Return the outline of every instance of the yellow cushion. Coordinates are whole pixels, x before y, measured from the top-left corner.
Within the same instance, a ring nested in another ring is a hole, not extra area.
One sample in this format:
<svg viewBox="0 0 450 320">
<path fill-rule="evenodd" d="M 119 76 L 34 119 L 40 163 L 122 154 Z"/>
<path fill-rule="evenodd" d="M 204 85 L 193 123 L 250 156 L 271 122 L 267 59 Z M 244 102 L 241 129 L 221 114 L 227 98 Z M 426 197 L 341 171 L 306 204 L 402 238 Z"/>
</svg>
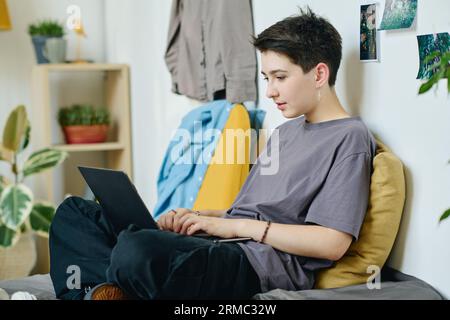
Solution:
<svg viewBox="0 0 450 320">
<path fill-rule="evenodd" d="M 395 240 L 399 227 L 405 200 L 405 180 L 402 163 L 387 147 L 377 140 L 377 148 L 373 163 L 374 170 L 371 179 L 370 194 L 368 210 L 357 241 L 352 243 L 346 254 L 330 268 L 319 270 L 316 279 L 315 288 L 320 289 L 341 287 L 365 283 L 373 273 L 368 273 L 368 267 L 372 265 L 377 266 L 381 269 L 384 265 L 389 255 Z"/>
<path fill-rule="evenodd" d="M 194 210 L 206 210 L 204 209 L 219 210 L 228 209 L 232 204 L 249 174 L 250 144 L 250 121 L 247 109 L 242 104 L 237 104 L 231 109 L 229 117 L 226 123 L 210 164 L 205 175 L 193 207 Z M 240 136 L 239 139 L 234 137 Z"/>
</svg>

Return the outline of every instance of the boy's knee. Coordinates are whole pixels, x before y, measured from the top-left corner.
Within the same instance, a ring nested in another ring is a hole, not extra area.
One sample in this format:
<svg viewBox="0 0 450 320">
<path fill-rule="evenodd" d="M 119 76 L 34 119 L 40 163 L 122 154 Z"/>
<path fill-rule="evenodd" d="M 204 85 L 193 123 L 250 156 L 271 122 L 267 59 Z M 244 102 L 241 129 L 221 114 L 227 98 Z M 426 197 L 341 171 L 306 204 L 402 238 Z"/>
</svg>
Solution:
<svg viewBox="0 0 450 320">
<path fill-rule="evenodd" d="M 163 250 L 163 245 L 154 243 L 156 239 L 151 239 L 153 234 L 161 231 L 155 230 L 141 230 L 132 224 L 129 228 L 121 232 L 118 237 L 117 242 L 112 252 L 111 257 L 110 266 L 112 269 L 119 270 L 122 272 L 129 273 L 137 272 L 141 268 L 147 265 L 152 265 L 148 262 L 151 260 L 159 260 L 163 255 L 167 253 L 167 248 Z"/>
<path fill-rule="evenodd" d="M 117 242 L 112 252 L 111 257 L 111 265 L 124 269 L 128 269 L 133 268 L 133 264 L 138 264 L 142 263 L 139 260 L 144 257 L 143 250 L 144 252 L 143 244 L 137 232 L 132 229 L 135 226 L 130 226 L 129 228 L 121 232 L 118 237 Z"/>
<path fill-rule="evenodd" d="M 67 198 L 60 204 L 59 208 L 60 207 L 65 208 L 79 209 L 85 207 L 86 207 L 86 205 L 89 201 L 77 196 L 71 196 Z"/>
<path fill-rule="evenodd" d="M 69 215 L 78 209 L 80 201 L 79 199 L 83 200 L 82 199 L 77 197 L 71 197 L 67 198 L 56 208 L 55 215 L 52 220 L 52 224 L 51 224 L 53 227 L 59 223 L 59 221 L 64 220 L 64 216 L 65 217 Z"/>
<path fill-rule="evenodd" d="M 73 196 L 67 198 L 58 206 L 56 210 L 56 214 L 61 214 L 74 211 L 79 211 L 79 209 L 83 206 L 82 204 L 85 200 L 79 197 Z"/>
<path fill-rule="evenodd" d="M 65 199 L 57 208 L 55 212 L 55 215 L 52 220 L 50 228 L 52 230 L 60 226 L 66 226 L 69 224 L 73 223 L 74 219 L 77 220 L 83 216 L 88 216 L 94 214 L 98 208 L 94 206 L 91 202 L 75 196 L 72 196 Z"/>
</svg>

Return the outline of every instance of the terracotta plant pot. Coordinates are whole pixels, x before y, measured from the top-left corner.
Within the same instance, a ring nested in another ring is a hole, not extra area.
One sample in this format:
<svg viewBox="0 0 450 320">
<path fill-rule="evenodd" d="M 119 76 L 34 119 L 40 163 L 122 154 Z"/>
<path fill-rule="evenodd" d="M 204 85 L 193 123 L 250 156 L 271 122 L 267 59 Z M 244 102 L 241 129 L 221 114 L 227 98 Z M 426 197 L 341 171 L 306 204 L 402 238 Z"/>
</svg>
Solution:
<svg viewBox="0 0 450 320">
<path fill-rule="evenodd" d="M 82 125 L 75 126 L 67 126 L 63 127 L 63 129 L 67 145 L 68 144 L 75 144 L 98 143 L 106 142 L 108 130 L 108 125 L 94 125 L 90 126 Z"/>
</svg>

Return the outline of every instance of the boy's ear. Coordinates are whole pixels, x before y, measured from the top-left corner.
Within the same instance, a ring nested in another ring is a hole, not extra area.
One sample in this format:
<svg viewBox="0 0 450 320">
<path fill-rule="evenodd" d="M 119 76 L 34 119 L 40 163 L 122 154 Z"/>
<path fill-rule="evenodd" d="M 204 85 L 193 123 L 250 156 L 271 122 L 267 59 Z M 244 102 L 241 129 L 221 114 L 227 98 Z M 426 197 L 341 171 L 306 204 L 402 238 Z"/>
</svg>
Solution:
<svg viewBox="0 0 450 320">
<path fill-rule="evenodd" d="M 317 87 L 321 87 L 329 82 L 328 81 L 330 75 L 330 71 L 328 65 L 324 63 L 320 63 L 316 66 L 315 71 L 315 77 L 316 85 Z"/>
</svg>

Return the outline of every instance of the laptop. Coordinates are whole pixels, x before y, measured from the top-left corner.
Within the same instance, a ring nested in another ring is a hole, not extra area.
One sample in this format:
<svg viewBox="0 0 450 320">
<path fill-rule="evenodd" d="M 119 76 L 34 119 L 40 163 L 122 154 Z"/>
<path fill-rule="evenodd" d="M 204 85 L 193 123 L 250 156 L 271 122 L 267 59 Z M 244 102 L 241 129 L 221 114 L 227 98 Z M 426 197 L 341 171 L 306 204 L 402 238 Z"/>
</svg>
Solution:
<svg viewBox="0 0 450 320">
<path fill-rule="evenodd" d="M 133 224 L 142 229 L 159 229 L 159 227 L 137 191 L 134 185 L 125 172 L 108 169 L 78 166 L 81 174 L 101 206 L 105 215 L 106 219 L 114 231 L 117 236 L 122 230 L 127 229 L 129 225 Z M 222 238 L 210 235 L 206 233 L 197 233 L 191 236 L 206 238 L 215 242 L 237 242 L 251 240 L 251 237 L 233 238 Z"/>
</svg>

